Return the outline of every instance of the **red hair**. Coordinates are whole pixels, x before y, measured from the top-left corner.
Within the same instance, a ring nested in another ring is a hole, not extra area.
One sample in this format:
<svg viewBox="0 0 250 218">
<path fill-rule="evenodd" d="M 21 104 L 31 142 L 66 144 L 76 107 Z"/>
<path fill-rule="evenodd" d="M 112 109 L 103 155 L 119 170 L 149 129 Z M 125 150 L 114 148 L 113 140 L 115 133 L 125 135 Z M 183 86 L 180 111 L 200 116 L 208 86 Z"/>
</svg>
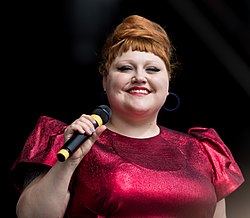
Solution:
<svg viewBox="0 0 250 218">
<path fill-rule="evenodd" d="M 171 44 L 170 40 L 165 30 L 158 24 L 138 15 L 131 15 L 126 18 L 115 28 L 113 32 L 107 39 L 103 47 L 102 52 L 102 59 L 99 68 L 99 72 L 104 76 L 106 76 L 111 65 L 115 58 L 130 49 L 134 51 L 150 52 L 160 57 L 164 62 L 168 71 L 170 79 L 171 78 L 173 65 L 171 64 L 173 53 L 173 48 Z"/>
</svg>

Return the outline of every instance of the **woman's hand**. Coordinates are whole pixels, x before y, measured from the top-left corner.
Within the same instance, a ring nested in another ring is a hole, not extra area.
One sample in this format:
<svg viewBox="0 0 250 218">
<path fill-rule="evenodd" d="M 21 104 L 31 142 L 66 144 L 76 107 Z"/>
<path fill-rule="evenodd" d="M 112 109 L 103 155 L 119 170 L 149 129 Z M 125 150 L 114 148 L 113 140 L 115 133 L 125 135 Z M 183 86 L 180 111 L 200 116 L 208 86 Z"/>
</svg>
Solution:
<svg viewBox="0 0 250 218">
<path fill-rule="evenodd" d="M 75 133 L 84 134 L 91 136 L 74 152 L 70 158 L 72 160 L 77 160 L 79 161 L 88 153 L 95 141 L 101 134 L 106 128 L 105 124 L 100 126 L 95 129 L 94 124 L 95 126 L 96 122 L 93 117 L 89 115 L 83 114 L 81 117 L 77 119 L 66 128 L 64 134 L 64 138 L 65 142 L 70 139 Z"/>
</svg>

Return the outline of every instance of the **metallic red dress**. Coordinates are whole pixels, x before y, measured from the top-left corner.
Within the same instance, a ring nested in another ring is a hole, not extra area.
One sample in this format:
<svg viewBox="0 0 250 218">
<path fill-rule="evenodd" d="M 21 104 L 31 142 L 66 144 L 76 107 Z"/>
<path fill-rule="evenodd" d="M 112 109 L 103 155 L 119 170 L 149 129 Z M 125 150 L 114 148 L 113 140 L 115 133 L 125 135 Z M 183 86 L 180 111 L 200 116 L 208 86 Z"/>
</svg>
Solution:
<svg viewBox="0 0 250 218">
<path fill-rule="evenodd" d="M 213 218 L 216 202 L 227 196 L 241 185 L 244 181 L 242 174 L 231 153 L 213 128 L 191 128 L 187 134 L 175 131 L 161 126 L 159 135 L 145 139 L 130 138 L 107 130 L 100 136 L 90 151 L 84 158 L 72 177 L 70 189 L 71 197 L 65 217 L 81 218 L 90 217 L 156 218 Z M 21 181 L 30 165 L 41 164 L 52 166 L 57 160 L 56 154 L 63 145 L 63 131 L 67 125 L 50 117 L 42 116 L 25 143 L 22 153 L 13 166 L 12 171 L 15 183 L 19 189 Z"/>
</svg>

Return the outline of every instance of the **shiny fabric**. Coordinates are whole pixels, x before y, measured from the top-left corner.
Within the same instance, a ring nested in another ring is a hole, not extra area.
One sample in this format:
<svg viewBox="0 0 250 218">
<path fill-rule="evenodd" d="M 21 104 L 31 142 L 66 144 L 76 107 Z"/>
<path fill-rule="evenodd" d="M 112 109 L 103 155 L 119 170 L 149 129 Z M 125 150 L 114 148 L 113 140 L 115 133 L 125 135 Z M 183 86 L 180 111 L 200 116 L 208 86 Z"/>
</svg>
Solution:
<svg viewBox="0 0 250 218">
<path fill-rule="evenodd" d="M 75 172 L 70 185 L 71 199 L 64 217 L 95 217 L 158 218 L 162 217 L 167 218 L 213 218 L 216 202 L 227 196 L 241 185 L 244 181 L 242 174 L 231 153 L 213 128 L 192 127 L 187 133 L 178 132 L 161 126 L 159 135 L 145 139 L 130 138 L 113 132 L 107 129 L 98 139 L 90 151 L 85 157 Z M 57 161 L 56 154 L 63 144 L 63 131 L 66 125 L 59 121 L 49 117 L 43 116 L 39 120 L 36 126 L 25 143 L 23 151 L 13 166 L 12 171 L 14 182 L 21 191 L 20 183 L 29 166 L 35 163 L 51 166 Z"/>
</svg>

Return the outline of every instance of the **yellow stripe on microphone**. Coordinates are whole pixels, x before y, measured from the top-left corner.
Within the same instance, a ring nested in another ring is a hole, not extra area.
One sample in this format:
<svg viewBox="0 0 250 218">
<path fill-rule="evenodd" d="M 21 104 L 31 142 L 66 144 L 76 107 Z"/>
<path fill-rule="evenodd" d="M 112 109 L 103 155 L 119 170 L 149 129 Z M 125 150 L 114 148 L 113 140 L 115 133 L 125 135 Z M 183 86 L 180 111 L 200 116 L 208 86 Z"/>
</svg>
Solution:
<svg viewBox="0 0 250 218">
<path fill-rule="evenodd" d="M 61 149 L 58 153 L 57 155 L 60 161 L 64 161 L 67 160 L 70 154 L 68 150 L 64 149 Z"/>
<path fill-rule="evenodd" d="M 98 124 L 98 126 L 100 126 L 104 123 L 103 122 L 100 116 L 96 115 L 97 114 L 92 114 L 91 117 L 93 117 Z"/>
</svg>

